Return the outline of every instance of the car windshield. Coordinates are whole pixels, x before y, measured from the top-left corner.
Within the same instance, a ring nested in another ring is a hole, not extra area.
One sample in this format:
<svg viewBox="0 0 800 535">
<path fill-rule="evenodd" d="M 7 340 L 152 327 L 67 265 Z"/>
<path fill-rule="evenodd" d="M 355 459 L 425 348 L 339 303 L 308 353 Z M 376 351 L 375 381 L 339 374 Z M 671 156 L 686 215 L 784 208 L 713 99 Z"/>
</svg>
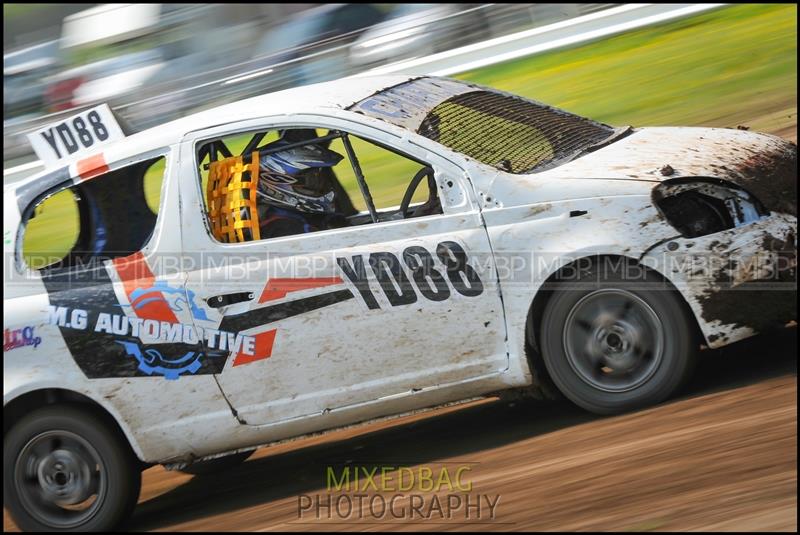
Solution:
<svg viewBox="0 0 800 535">
<path fill-rule="evenodd" d="M 480 162 L 510 173 L 524 174 L 542 171 L 564 163 L 614 138 L 616 131 L 613 127 L 584 118 L 544 104 L 507 93 L 469 83 L 449 79 L 424 77 L 384 89 L 350 106 L 349 110 L 379 119 L 406 128 Z"/>
</svg>

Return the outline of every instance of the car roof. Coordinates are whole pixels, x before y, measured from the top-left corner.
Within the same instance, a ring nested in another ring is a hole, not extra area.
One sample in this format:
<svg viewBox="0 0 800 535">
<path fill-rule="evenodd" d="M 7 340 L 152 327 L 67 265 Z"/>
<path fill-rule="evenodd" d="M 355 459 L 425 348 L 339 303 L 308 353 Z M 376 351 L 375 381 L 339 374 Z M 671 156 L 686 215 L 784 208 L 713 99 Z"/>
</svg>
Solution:
<svg viewBox="0 0 800 535">
<path fill-rule="evenodd" d="M 102 152 L 109 163 L 166 147 L 177 142 L 187 133 L 239 121 L 277 114 L 287 115 L 316 112 L 333 109 L 343 109 L 383 89 L 394 86 L 420 76 L 400 75 L 384 75 L 347 78 L 288 89 L 249 98 L 196 113 L 135 133 L 103 147 Z M 52 167 L 14 183 L 14 187 L 30 184 L 54 171 Z M 97 153 L 96 152 L 78 154 L 75 158 L 58 163 L 56 169 Z"/>
</svg>

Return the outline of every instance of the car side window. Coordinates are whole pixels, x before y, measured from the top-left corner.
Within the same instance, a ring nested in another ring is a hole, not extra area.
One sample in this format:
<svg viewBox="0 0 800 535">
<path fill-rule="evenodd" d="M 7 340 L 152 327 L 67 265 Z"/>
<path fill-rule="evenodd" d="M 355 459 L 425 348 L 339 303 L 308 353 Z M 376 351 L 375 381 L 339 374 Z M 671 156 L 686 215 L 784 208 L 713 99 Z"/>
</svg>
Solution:
<svg viewBox="0 0 800 535">
<path fill-rule="evenodd" d="M 402 199 L 410 184 L 410 179 L 424 166 L 419 162 L 381 147 L 354 135 L 350 135 L 349 139 L 370 192 L 377 212 L 387 214 L 400 206 Z M 360 211 L 367 212 L 368 208 L 359 188 L 354 168 L 348 163 L 339 170 L 340 180 Z M 413 193 L 412 204 L 425 202 L 429 197 L 428 180 L 416 187 Z M 347 153 L 343 140 L 337 139 L 331 143 L 331 148 L 342 155 Z"/>
<path fill-rule="evenodd" d="M 337 130 L 302 128 L 286 128 L 206 140 L 197 145 L 198 172 L 209 231 L 216 240 L 225 243 L 241 243 L 341 228 L 441 214 L 442 210 L 432 166 L 424 162 L 353 134 Z"/>
<path fill-rule="evenodd" d="M 162 156 L 108 172 L 63 189 L 39 201 L 25 222 L 21 255 L 28 268 L 36 270 L 52 270 L 60 268 L 74 268 L 104 260 L 133 254 L 145 246 L 155 227 L 165 169 L 166 158 Z"/>
</svg>

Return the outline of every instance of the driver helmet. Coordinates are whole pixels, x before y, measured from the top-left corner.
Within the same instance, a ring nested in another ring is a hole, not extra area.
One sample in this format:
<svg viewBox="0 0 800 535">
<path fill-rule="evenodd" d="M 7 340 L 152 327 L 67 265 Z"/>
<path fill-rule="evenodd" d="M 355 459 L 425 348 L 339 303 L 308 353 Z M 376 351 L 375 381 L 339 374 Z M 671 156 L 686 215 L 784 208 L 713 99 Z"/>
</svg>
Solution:
<svg viewBox="0 0 800 535">
<path fill-rule="evenodd" d="M 309 144 L 259 156 L 259 177 L 258 194 L 271 205 L 307 213 L 322 214 L 330 214 L 335 213 L 334 199 L 335 195 L 332 184 L 324 170 L 334 166 L 342 160 L 343 156 L 317 144 Z M 291 143 L 286 140 L 278 140 L 265 146 L 264 150 L 276 149 Z"/>
</svg>

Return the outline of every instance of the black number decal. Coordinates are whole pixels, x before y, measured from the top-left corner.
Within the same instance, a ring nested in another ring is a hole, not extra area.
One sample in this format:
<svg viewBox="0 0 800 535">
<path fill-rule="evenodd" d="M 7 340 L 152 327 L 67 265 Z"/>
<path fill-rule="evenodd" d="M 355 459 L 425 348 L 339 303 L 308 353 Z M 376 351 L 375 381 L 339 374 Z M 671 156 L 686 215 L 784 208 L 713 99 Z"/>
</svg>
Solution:
<svg viewBox="0 0 800 535">
<path fill-rule="evenodd" d="M 466 253 L 460 245 L 452 241 L 440 242 L 437 248 L 437 255 L 442 262 L 446 267 L 447 273 L 451 283 L 458 292 L 465 296 L 471 297 L 480 295 L 483 291 L 483 285 L 478 275 L 472 267 L 468 265 Z"/>
<path fill-rule="evenodd" d="M 88 119 L 93 128 L 94 132 L 96 138 L 101 141 L 105 141 L 109 136 L 108 131 L 102 122 L 100 115 L 95 111 L 91 111 L 87 116 Z"/>
<path fill-rule="evenodd" d="M 47 142 L 56 154 L 57 158 L 61 159 L 61 154 L 58 148 L 55 138 L 55 133 L 51 127 L 48 131 L 42 132 L 42 136 Z"/>
<path fill-rule="evenodd" d="M 64 123 L 59 123 L 55 128 L 63 145 L 66 149 L 69 154 L 72 154 L 78 151 L 79 147 L 77 142 L 74 138 L 74 136 L 68 125 Z"/>
<path fill-rule="evenodd" d="M 346 258 L 337 258 L 337 263 L 342 271 L 354 285 L 361 295 L 369 309 L 378 309 L 380 306 L 373 294 L 369 286 L 363 259 L 359 254 L 352 257 L 352 267 Z"/>
<path fill-rule="evenodd" d="M 90 133 L 87 129 L 84 120 L 80 117 L 76 117 L 73 121 L 73 126 L 77 134 L 80 141 L 85 148 L 91 147 L 94 141 Z"/>
<path fill-rule="evenodd" d="M 420 292 L 426 298 L 433 301 L 442 301 L 450 298 L 450 290 L 444 277 L 435 267 L 434 260 L 429 251 L 423 247 L 417 246 L 413 246 L 405 249 L 403 253 L 403 258 L 405 263 L 412 272 L 412 276 Z"/>
<path fill-rule="evenodd" d="M 369 261 L 371 267 L 374 273 L 391 305 L 396 306 L 413 303 L 417 301 L 417 296 L 411 284 L 401 266 L 398 257 L 389 252 L 377 252 L 370 254 Z M 393 280 L 397 282 L 399 289 L 395 288 Z"/>
<path fill-rule="evenodd" d="M 368 262 L 384 294 L 392 306 L 408 305 L 418 301 L 417 291 L 430 301 L 439 302 L 447 300 L 452 294 L 447 279 L 457 292 L 468 297 L 474 297 L 482 294 L 484 286 L 476 270 L 468 264 L 467 254 L 457 242 L 446 241 L 438 244 L 436 254 L 444 265 L 447 273 L 446 277 L 436 265 L 434 257 L 426 248 L 419 246 L 409 246 L 402 252 L 402 260 L 406 268 L 411 272 L 413 283 L 409 278 L 401 262 L 395 254 L 385 251 L 371 253 L 368 258 Z M 351 262 L 344 258 L 337 258 L 337 263 L 343 273 L 357 289 L 369 309 L 379 309 L 380 305 L 370 287 L 366 272 L 364 258 L 360 255 L 354 255 Z"/>
</svg>

